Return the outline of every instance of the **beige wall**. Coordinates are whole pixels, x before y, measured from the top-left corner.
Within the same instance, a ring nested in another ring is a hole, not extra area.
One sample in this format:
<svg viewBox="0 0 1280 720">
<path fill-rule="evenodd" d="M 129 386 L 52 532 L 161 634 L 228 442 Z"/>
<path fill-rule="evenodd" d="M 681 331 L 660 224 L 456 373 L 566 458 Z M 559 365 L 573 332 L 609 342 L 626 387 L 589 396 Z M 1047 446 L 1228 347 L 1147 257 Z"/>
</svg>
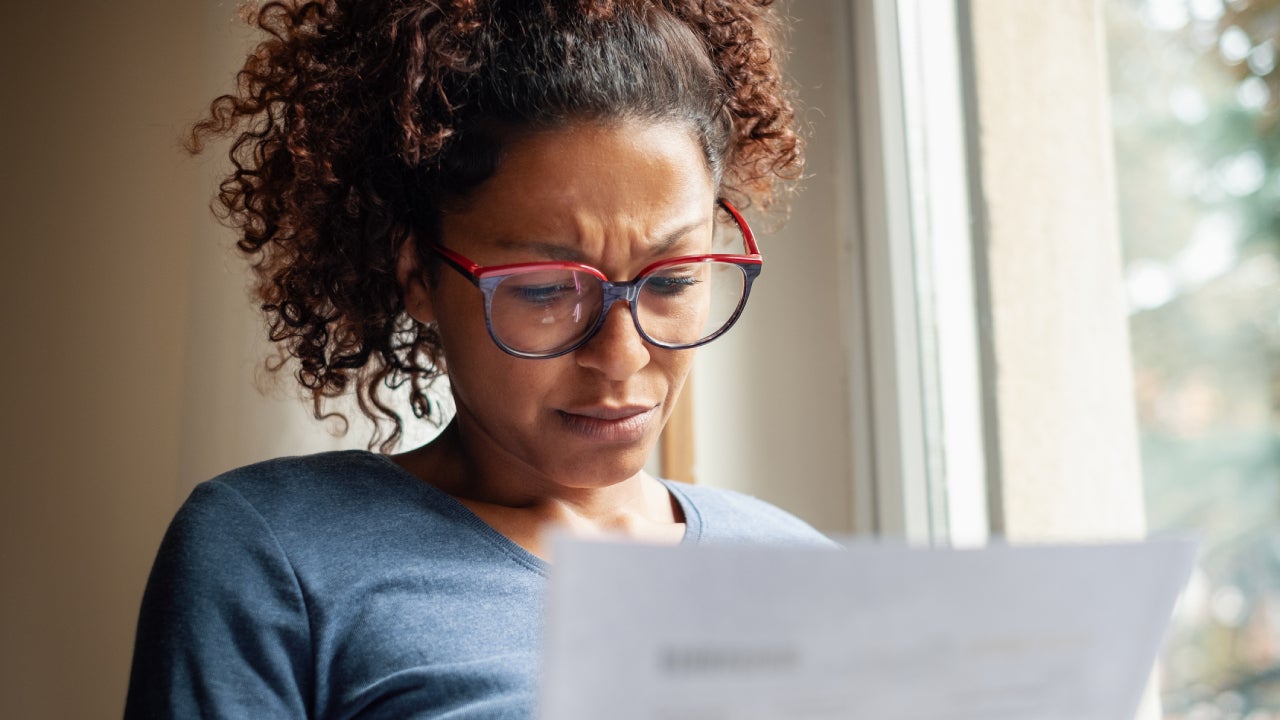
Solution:
<svg viewBox="0 0 1280 720">
<path fill-rule="evenodd" d="M 1042 5 L 1013 0 L 974 0 L 970 3 L 977 113 L 975 161 L 980 181 L 983 225 L 981 258 L 990 291 L 990 388 L 998 440 L 993 466 L 1000 468 L 993 514 L 996 531 L 1016 540 L 1086 539 L 1138 537 L 1144 533 L 1144 513 L 1116 214 L 1102 16 L 1099 0 L 1066 0 Z"/>
<path fill-rule="evenodd" d="M 124 1 L 82 4 L 72 13 L 63 4 L 25 3 L 6 8 L 0 63 L 5 110 L 0 115 L 0 157 L 4 157 L 0 237 L 3 241 L 4 376 L 10 386 L 0 407 L 4 444 L 0 581 L 0 718 L 81 718 L 120 716 L 138 603 L 155 548 L 187 485 L 220 470 L 265 456 L 333 444 L 324 434 L 305 434 L 306 412 L 292 401 L 261 399 L 249 382 L 261 356 L 258 322 L 248 312 L 241 267 L 225 251 L 227 234 L 212 224 L 207 205 L 216 159 L 189 160 L 178 148 L 178 138 L 216 90 L 229 87 L 228 60 L 243 41 L 229 0 L 201 3 Z"/>
<path fill-rule="evenodd" d="M 695 371 L 696 477 L 699 482 L 749 492 L 794 512 L 824 531 L 843 534 L 853 530 L 849 353 L 854 352 L 853 321 L 846 301 L 853 265 L 848 259 L 854 240 L 853 115 L 849 92 L 853 85 L 849 44 L 850 18 L 842 0 L 802 0 L 785 4 L 794 19 L 789 71 L 800 91 L 802 121 L 809 138 L 806 176 L 786 224 L 778 229 L 762 223 L 757 231 L 765 263 L 745 314 L 728 336 L 700 350 Z"/>
<path fill-rule="evenodd" d="M 4 365 L 9 388 L 2 408 L 5 461 L 3 485 L 3 649 L 0 671 L 0 716 L 16 718 L 109 717 L 120 713 L 138 599 L 154 548 L 175 503 L 189 264 L 190 205 L 198 184 L 194 167 L 176 152 L 177 131 L 198 107 L 199 7 L 189 3 L 91 3 L 71 13 L 56 4 L 26 3 L 7 8 L 0 53 L 6 109 L 0 135 L 4 161 L 3 263 Z"/>
<path fill-rule="evenodd" d="M 987 368 L 993 478 L 991 511 L 993 531 L 1017 542 L 1141 538 L 1146 532 L 1116 211 L 1101 0 L 1061 0 L 1051 3 L 1027 3 L 1020 0 L 970 0 L 968 21 L 973 58 L 972 79 L 977 102 L 973 134 L 975 173 L 980 193 L 978 261 L 989 290 Z M 1144 720 L 1161 717 L 1154 671 L 1137 717 Z"/>
</svg>

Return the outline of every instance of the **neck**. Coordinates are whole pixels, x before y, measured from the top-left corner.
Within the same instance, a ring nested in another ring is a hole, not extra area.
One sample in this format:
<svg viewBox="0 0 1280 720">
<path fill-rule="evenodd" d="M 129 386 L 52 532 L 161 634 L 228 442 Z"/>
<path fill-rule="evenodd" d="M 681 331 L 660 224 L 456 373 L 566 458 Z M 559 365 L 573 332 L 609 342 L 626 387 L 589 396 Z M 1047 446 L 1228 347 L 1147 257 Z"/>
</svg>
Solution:
<svg viewBox="0 0 1280 720">
<path fill-rule="evenodd" d="M 534 553 L 542 555 L 541 537 L 548 529 L 566 530 L 576 535 L 621 535 L 634 538 L 670 540 L 684 519 L 666 488 L 641 470 L 620 477 L 558 478 L 549 476 L 499 448 L 491 439 L 462 419 L 456 419 L 435 440 L 415 450 L 393 458 L 413 474 L 450 495 L 498 530 Z"/>
</svg>

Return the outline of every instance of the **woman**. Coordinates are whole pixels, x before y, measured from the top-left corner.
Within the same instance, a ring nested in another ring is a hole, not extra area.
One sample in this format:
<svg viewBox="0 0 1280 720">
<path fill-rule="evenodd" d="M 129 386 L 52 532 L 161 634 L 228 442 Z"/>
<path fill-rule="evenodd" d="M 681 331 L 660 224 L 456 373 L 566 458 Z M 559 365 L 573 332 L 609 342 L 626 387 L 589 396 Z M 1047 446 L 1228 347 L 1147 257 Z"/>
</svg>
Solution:
<svg viewBox="0 0 1280 720">
<path fill-rule="evenodd" d="M 236 95 L 219 98 L 192 137 L 234 133 L 233 170 L 219 195 L 253 263 L 272 336 L 298 364 L 297 378 L 312 394 L 318 416 L 325 400 L 354 390 L 365 413 L 390 425 L 380 449 L 391 450 L 404 423 L 383 393 L 407 386 L 417 416 L 436 415 L 426 393 L 433 379 L 447 373 L 457 412 L 436 440 L 402 455 L 349 452 L 277 460 L 234 471 L 198 486 L 176 517 L 158 555 L 143 603 L 126 715 L 130 717 L 525 718 L 534 712 L 541 595 L 549 566 L 541 537 L 551 527 L 671 544 L 740 541 L 823 543 L 822 535 L 781 510 L 744 495 L 656 480 L 642 470 L 688 374 L 693 348 L 717 337 L 737 319 L 761 262 L 750 232 L 730 202 L 768 203 L 776 186 L 799 173 L 800 150 L 768 35 L 767 0 L 456 0 L 332 0 L 264 6 L 256 22 L 272 36 L 247 60 Z"/>
</svg>

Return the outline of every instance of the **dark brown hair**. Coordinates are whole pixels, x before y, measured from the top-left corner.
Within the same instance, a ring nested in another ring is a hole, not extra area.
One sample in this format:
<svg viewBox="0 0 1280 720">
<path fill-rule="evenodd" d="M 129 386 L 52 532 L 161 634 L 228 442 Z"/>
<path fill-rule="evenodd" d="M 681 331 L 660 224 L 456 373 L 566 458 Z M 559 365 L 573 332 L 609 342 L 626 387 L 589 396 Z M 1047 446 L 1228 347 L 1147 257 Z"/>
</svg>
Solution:
<svg viewBox="0 0 1280 720">
<path fill-rule="evenodd" d="M 376 430 L 369 444 L 388 452 L 402 435 L 403 421 L 383 391 L 407 387 L 412 410 L 420 418 L 439 419 L 426 390 L 443 371 L 438 335 L 406 314 L 395 270 L 404 241 L 435 242 L 441 204 L 478 186 L 496 170 L 504 146 L 524 132 L 582 121 L 652 120 L 684 122 L 697 137 L 721 194 L 741 203 L 766 206 L 801 169 L 801 141 L 793 130 L 794 114 L 777 65 L 768 0 L 298 0 L 265 3 L 250 19 L 268 35 L 239 71 L 236 92 L 213 100 L 209 116 L 195 125 L 187 145 L 195 153 L 211 135 L 231 135 L 232 172 L 222 182 L 217 199 L 224 219 L 242 234 L 237 247 L 254 259 L 258 297 L 282 356 L 274 368 L 296 359 L 298 381 L 310 393 L 316 417 L 324 417 L 324 401 L 353 391 L 363 413 L 392 431 Z"/>
</svg>

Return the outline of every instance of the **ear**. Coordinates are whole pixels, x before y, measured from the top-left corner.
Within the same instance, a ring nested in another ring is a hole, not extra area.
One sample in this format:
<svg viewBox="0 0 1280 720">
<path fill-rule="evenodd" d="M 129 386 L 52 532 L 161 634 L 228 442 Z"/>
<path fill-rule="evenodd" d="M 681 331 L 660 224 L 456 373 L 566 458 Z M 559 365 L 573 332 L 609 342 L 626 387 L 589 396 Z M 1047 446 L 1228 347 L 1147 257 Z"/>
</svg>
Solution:
<svg viewBox="0 0 1280 720">
<path fill-rule="evenodd" d="M 427 284 L 425 268 L 421 265 L 416 247 L 416 240 L 412 236 L 401 244 L 397 264 L 397 279 L 401 289 L 406 312 L 419 323 L 428 324 L 434 322 L 435 318 L 431 289 Z"/>
</svg>

